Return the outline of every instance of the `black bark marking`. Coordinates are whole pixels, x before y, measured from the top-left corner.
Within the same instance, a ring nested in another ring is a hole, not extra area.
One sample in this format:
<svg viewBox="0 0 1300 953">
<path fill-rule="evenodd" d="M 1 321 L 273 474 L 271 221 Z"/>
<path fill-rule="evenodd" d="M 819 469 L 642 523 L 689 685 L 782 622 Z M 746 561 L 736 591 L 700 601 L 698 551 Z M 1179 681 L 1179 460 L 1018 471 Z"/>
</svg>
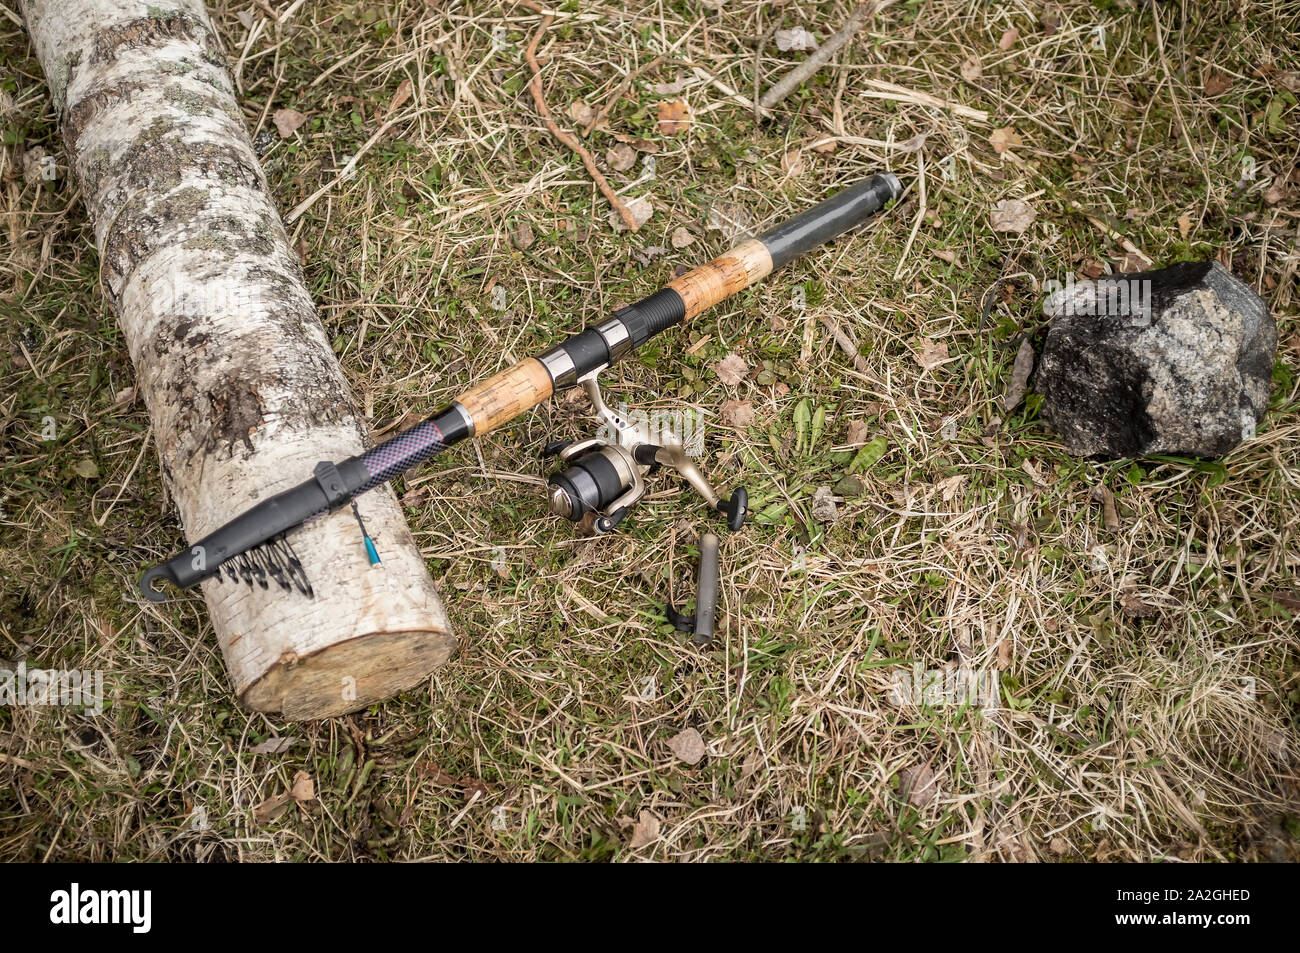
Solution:
<svg viewBox="0 0 1300 953">
<path fill-rule="evenodd" d="M 254 450 L 250 435 L 263 423 L 264 408 L 261 398 L 249 382 L 236 378 L 232 378 L 222 382 L 208 394 L 211 411 L 210 425 L 207 441 L 209 451 L 221 449 L 232 453 L 236 444 L 243 442 L 248 452 Z"/>
<path fill-rule="evenodd" d="M 81 98 L 77 103 L 68 107 L 63 116 L 63 134 L 68 153 L 75 157 L 80 154 L 79 141 L 87 125 L 103 110 L 111 106 L 129 101 L 133 95 L 148 86 L 144 81 L 130 80 L 108 87 L 98 89 Z"/>
<path fill-rule="evenodd" d="M 167 11 L 155 16 L 144 17 L 111 26 L 100 31 L 93 40 L 91 62 L 95 64 L 109 63 L 116 59 L 122 51 L 160 44 L 169 40 L 184 39 L 192 41 L 203 49 L 205 61 L 213 57 L 224 67 L 220 46 L 212 31 L 197 19 L 183 11 Z"/>
</svg>

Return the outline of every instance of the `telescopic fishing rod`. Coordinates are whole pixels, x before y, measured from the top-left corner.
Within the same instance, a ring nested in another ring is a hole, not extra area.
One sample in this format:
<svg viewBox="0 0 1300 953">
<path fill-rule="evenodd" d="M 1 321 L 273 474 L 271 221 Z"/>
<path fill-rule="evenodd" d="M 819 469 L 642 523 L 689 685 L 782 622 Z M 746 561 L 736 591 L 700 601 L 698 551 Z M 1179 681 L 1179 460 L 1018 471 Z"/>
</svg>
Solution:
<svg viewBox="0 0 1300 953">
<path fill-rule="evenodd" d="M 582 383 L 597 402 L 596 375 L 666 329 L 692 320 L 701 312 L 752 285 L 783 265 L 866 221 L 902 194 L 898 178 L 888 171 L 862 181 L 675 279 L 662 289 L 537 356 L 527 358 L 465 392 L 447 408 L 369 450 L 339 463 L 319 462 L 310 479 L 257 504 L 174 557 L 148 570 L 139 581 L 143 594 L 153 601 L 164 602 L 169 596 L 153 584 L 163 579 L 184 590 L 210 578 L 238 579 L 267 588 L 270 582 L 311 595 L 311 584 L 286 535 L 309 520 L 348 505 L 355 497 L 387 482 L 455 444 L 500 427 L 561 391 Z M 563 460 L 584 465 L 564 470 L 569 482 L 552 478 L 551 510 L 575 520 L 587 513 L 597 515 L 594 529 L 608 532 L 626 513 L 627 486 L 640 480 L 633 469 L 630 482 L 625 460 L 617 455 L 586 453 L 581 460 L 561 450 Z M 725 500 L 716 497 L 678 448 L 635 445 L 626 453 L 635 465 L 672 465 L 736 527 L 744 514 L 743 491 Z M 623 422 L 607 411 L 602 416 L 618 430 Z M 378 560 L 372 546 L 366 547 L 372 563 Z"/>
</svg>

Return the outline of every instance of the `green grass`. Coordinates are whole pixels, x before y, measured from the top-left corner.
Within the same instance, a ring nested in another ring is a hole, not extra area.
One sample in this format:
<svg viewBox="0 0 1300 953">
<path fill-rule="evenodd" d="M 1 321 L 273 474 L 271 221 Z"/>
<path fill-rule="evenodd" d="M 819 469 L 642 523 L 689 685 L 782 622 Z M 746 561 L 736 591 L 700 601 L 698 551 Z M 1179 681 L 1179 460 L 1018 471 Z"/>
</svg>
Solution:
<svg viewBox="0 0 1300 953">
<path fill-rule="evenodd" d="M 22 34 L 2 21 L 6 228 L 0 320 L 2 478 L 0 660 L 104 669 L 110 706 L 100 719 L 58 709 L 0 708 L 0 856 L 25 859 L 1002 860 L 1294 858 L 1297 849 L 1295 613 L 1266 593 L 1296 593 L 1298 441 L 1294 167 L 1300 114 L 1284 82 L 1298 70 L 1295 14 L 1281 4 L 1250 5 L 1244 25 L 1215 10 L 1186 25 L 1162 7 L 1163 59 L 1149 13 L 1067 2 L 1054 34 L 1013 7 L 899 4 L 764 123 L 691 72 L 694 63 L 750 97 L 756 37 L 781 21 L 828 35 L 848 9 L 761 11 L 757 3 L 663 6 L 670 41 L 690 37 L 609 112 L 610 130 L 655 141 L 657 176 L 628 193 L 652 195 L 656 214 L 638 234 L 616 233 L 578 161 L 543 131 L 527 94 L 521 55 L 535 25 L 517 9 L 474 3 L 440 13 L 395 3 L 319 5 L 255 43 L 242 72 L 250 131 L 269 105 L 310 114 L 298 138 L 276 141 L 263 161 L 281 210 L 312 194 L 371 136 L 403 79 L 425 79 L 426 115 L 399 126 L 292 231 L 333 346 L 373 424 L 429 411 L 490 372 L 649 292 L 727 245 L 706 223 L 715 203 L 744 207 L 764 226 L 886 162 L 911 185 L 921 174 L 916 154 L 848 144 L 786 176 L 782 155 L 841 129 L 845 136 L 902 141 L 924 131 L 928 211 L 896 276 L 918 209 L 917 189 L 874 226 L 809 257 L 653 344 L 608 375 L 607 398 L 667 408 L 684 399 L 715 415 L 725 400 L 750 400 L 756 420 L 739 432 L 710 419 L 702 467 L 719 488 L 747 487 L 756 519 L 725 544 L 722 642 L 696 652 L 663 622 L 663 602 L 690 592 L 694 533 L 717 521 L 667 479 L 614 538 L 578 544 L 532 486 L 484 473 L 544 475 L 537 448 L 586 429 L 580 405 L 561 398 L 396 485 L 462 644 L 458 655 L 423 687 L 340 720 L 291 725 L 239 708 L 200 602 L 155 609 L 129 596 L 137 572 L 181 543 L 140 401 L 117 400 L 135 382 L 116 322 L 98 290 L 93 232 L 69 182 L 39 190 L 21 179 L 21 148 L 59 149 L 57 122 Z M 1018 335 L 1042 321 L 1038 282 L 1124 253 L 1069 205 L 1074 200 L 1159 261 L 1222 255 L 1268 299 L 1281 328 L 1273 407 L 1257 438 L 1216 464 L 1168 459 L 1095 463 L 1069 457 L 1027 404 L 1009 414 L 1000 406 Z M 620 28 L 620 8 L 587 5 L 558 20 L 541 46 L 550 108 L 564 126 L 570 101 L 600 104 L 649 53 L 660 15 Z M 958 661 L 998 668 L 1004 703 L 994 714 L 956 706 L 898 707 L 887 700 L 894 673 Z M 697 119 L 688 137 L 658 134 L 654 85 L 684 78 Z M 871 77 L 989 111 L 984 126 L 926 106 L 861 96 Z M 1039 220 L 1020 238 L 989 229 L 991 202 L 1030 195 Z M 299 770 L 313 777 L 317 798 L 259 825 L 253 808 L 290 788 Z M 697 766 L 677 762 L 665 743 L 686 726 L 699 729 L 711 751 Z M 1266 202 L 1264 179 L 1237 187 L 1244 156 L 1292 184 L 1280 202 Z M 921 764 L 935 771 L 939 795 L 917 804 L 902 791 L 900 773 Z M 213 7 L 228 50 L 241 50 L 246 34 L 237 2 Z M 872 373 L 860 373 L 820 321 L 829 315 L 853 334 Z M 851 488 L 828 526 L 811 516 L 817 486 Z M 1102 482 L 1115 493 L 1122 529 L 1108 534 L 1090 490 Z M 629 824 L 646 810 L 661 821 L 660 840 L 632 851 Z M 1016 160 L 992 151 L 988 134 L 1011 124 L 1026 141 Z M 945 342 L 952 361 L 925 372 L 914 358 L 923 338 Z M 797 58 L 767 42 L 760 63 L 764 87 Z M 733 389 L 712 368 L 735 353 L 754 371 Z M 1208 67 L 1235 78 L 1218 98 L 1201 92 Z M 984 326 L 983 295 L 1000 275 L 1011 276 Z M 251 753 L 272 736 L 299 739 L 285 754 Z M 984 64 L 977 84 L 958 78 L 971 52 Z M 1107 52 L 1091 49 L 1088 30 L 1107 23 Z M 525 221 L 536 238 L 522 251 L 509 238 Z M 599 129 L 590 141 L 598 160 L 615 140 Z M 680 251 L 669 240 L 679 225 L 697 237 Z M 360 48 L 363 53 L 313 87 L 322 72 Z M 1006 53 L 996 42 L 1013 25 L 1022 38 Z M 492 52 L 492 27 L 506 25 L 506 49 Z M 1145 618 L 1126 608 L 1126 595 L 1155 607 Z M 57 439 L 39 439 L 43 417 L 55 417 Z"/>
</svg>

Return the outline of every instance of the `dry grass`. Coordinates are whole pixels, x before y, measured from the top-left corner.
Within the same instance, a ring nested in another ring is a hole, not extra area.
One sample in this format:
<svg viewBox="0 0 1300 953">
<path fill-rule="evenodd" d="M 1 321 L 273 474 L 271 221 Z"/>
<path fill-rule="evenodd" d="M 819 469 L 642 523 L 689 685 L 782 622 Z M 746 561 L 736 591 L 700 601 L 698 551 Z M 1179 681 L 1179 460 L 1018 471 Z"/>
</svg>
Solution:
<svg viewBox="0 0 1300 953">
<path fill-rule="evenodd" d="M 93 239 L 74 189 L 23 183 L 23 147 L 58 148 L 56 120 L 21 32 L 0 16 L 4 60 L 2 426 L 0 657 L 43 667 L 104 668 L 110 707 L 99 719 L 57 709 L 0 708 L 0 857 L 35 859 L 729 859 L 784 858 L 1221 860 L 1295 858 L 1298 844 L 1296 591 L 1300 591 L 1297 270 L 1300 9 L 1282 2 L 1159 8 L 1159 28 L 1146 4 L 896 4 L 762 125 L 745 104 L 801 56 L 777 51 L 769 31 L 801 24 L 825 37 L 848 15 L 846 4 L 586 4 L 562 9 L 539 47 L 549 104 L 562 125 L 575 99 L 599 107 L 660 52 L 609 111 L 608 129 L 656 142 L 655 174 L 608 172 L 622 197 L 651 196 L 655 216 L 635 236 L 619 231 L 575 156 L 546 135 L 530 99 L 522 53 L 539 20 L 526 6 L 412 2 L 297 4 L 284 24 L 268 20 L 275 1 L 215 6 L 255 130 L 282 106 L 311 114 L 297 138 L 275 141 L 264 162 L 285 211 L 327 185 L 387 120 L 393 125 L 291 228 L 339 356 L 377 429 L 435 407 L 475 380 L 657 286 L 726 245 L 709 211 L 742 209 L 761 227 L 868 172 L 889 166 L 912 187 L 905 201 L 867 231 L 803 260 L 609 375 L 613 398 L 656 408 L 750 400 L 757 417 L 742 431 L 711 420 L 704 469 L 720 486 L 747 485 L 762 520 L 724 542 L 724 638 L 714 651 L 693 651 L 661 620 L 664 595 L 687 582 L 690 539 L 709 519 L 694 499 L 667 483 L 618 536 L 582 542 L 542 507 L 536 447 L 581 426 L 573 402 L 557 401 L 399 485 L 464 647 L 424 690 L 328 724 L 279 724 L 235 706 L 199 602 L 159 611 L 132 595 L 133 576 L 179 542 L 119 336 L 96 291 Z M 1124 248 L 1071 207 L 1072 201 L 1158 261 L 1218 256 L 1265 294 L 1281 324 L 1274 406 L 1258 437 L 1216 465 L 1153 460 L 1099 465 L 1070 458 L 1027 410 L 1000 409 L 1017 337 L 1042 318 L 1035 282 L 1124 258 Z M 890 680 L 913 665 L 997 670 L 1003 699 L 993 710 L 892 703 Z M 812 490 L 840 483 L 853 435 L 888 445 L 829 526 L 811 518 Z M 687 136 L 658 135 L 654 84 L 681 81 L 695 117 Z M 319 800 L 262 823 L 253 806 L 287 790 L 300 769 L 314 777 Z M 990 231 L 989 205 L 1008 196 L 1030 201 L 1039 220 L 1020 237 Z M 695 726 L 710 750 L 694 768 L 674 759 L 666 740 Z M 793 418 L 800 400 L 827 411 L 819 441 L 795 440 Z M 766 375 L 728 388 L 710 368 L 732 352 Z M 625 822 L 649 812 L 660 837 L 633 850 Z M 862 344 L 861 370 L 834 343 L 828 317 Z M 1092 489 L 1114 490 L 1121 527 L 1108 532 Z M 879 95 L 888 82 L 966 109 Z M 928 340 L 946 345 L 949 360 L 926 369 L 916 359 Z M 269 735 L 300 739 L 284 754 L 251 753 Z M 1024 142 L 999 155 L 988 137 L 1008 125 Z M 682 225 L 698 240 L 674 251 L 668 235 Z M 404 79 L 414 95 L 392 115 L 388 107 Z M 536 240 L 522 252 L 510 240 L 526 222 Z M 598 158 L 615 140 L 599 129 L 589 139 Z M 1213 98 L 1203 88 L 1213 72 L 1232 84 Z M 44 416 L 58 420 L 58 440 L 40 441 Z M 980 305 L 1003 275 L 988 321 Z"/>
</svg>

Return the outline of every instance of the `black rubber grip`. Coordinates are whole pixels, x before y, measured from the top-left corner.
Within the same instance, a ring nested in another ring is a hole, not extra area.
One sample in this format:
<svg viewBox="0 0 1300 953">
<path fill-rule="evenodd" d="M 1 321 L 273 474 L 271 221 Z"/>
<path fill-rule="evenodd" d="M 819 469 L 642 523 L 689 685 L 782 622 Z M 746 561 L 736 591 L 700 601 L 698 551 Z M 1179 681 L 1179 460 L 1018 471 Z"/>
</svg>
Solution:
<svg viewBox="0 0 1300 953">
<path fill-rule="evenodd" d="M 575 374 L 579 378 L 610 364 L 610 355 L 605 340 L 595 328 L 589 327 L 567 339 L 560 345 L 573 362 Z"/>
<path fill-rule="evenodd" d="M 847 188 L 810 209 L 787 220 L 759 237 L 771 256 L 774 270 L 803 254 L 860 224 L 884 207 L 890 201 L 897 199 L 902 191 L 900 181 L 891 173 L 882 173 Z"/>
<path fill-rule="evenodd" d="M 686 310 L 681 296 L 673 288 L 664 288 L 642 300 L 615 312 L 613 316 L 623 322 L 629 333 L 632 348 L 636 348 L 650 337 L 679 323 L 685 318 Z"/>
<path fill-rule="evenodd" d="M 152 568 L 140 580 L 140 590 L 152 601 L 166 601 L 167 594 L 154 588 L 155 580 L 166 580 L 181 589 L 187 589 L 216 574 L 223 562 L 271 539 L 330 509 L 330 501 L 320 483 L 314 478 L 264 500 L 167 561 Z M 357 487 L 364 482 L 364 467 L 350 466 L 354 460 L 349 460 L 337 468 L 345 483 L 356 481 Z"/>
</svg>

